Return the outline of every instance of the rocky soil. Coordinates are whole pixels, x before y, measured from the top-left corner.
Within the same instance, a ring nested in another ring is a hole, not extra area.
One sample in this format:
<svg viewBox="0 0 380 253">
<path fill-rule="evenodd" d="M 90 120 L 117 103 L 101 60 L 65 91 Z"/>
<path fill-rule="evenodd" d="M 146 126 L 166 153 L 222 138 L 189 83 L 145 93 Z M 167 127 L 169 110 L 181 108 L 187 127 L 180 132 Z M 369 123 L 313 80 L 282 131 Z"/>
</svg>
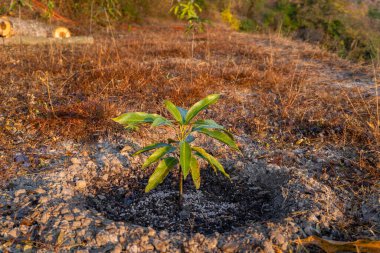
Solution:
<svg viewBox="0 0 380 253">
<path fill-rule="evenodd" d="M 286 251 L 296 247 L 291 241 L 300 237 L 315 235 L 337 240 L 347 240 L 360 237 L 375 238 L 380 222 L 379 187 L 363 187 L 359 189 L 350 189 L 342 182 L 337 183 L 340 174 L 344 174 L 345 166 L 351 162 L 342 158 L 340 153 L 332 149 L 312 150 L 306 147 L 298 147 L 293 150 L 266 150 L 258 144 L 243 136 L 237 137 L 244 153 L 237 155 L 231 152 L 221 160 L 232 177 L 231 182 L 203 166 L 201 190 L 195 191 L 189 181 L 185 185 L 185 204 L 182 211 L 178 211 L 175 175 L 149 194 L 142 193 L 149 171 L 143 172 L 140 168 L 143 157 L 131 157 L 132 152 L 142 145 L 140 140 L 121 135 L 118 140 L 106 139 L 100 141 L 92 148 L 81 147 L 71 142 L 63 142 L 58 149 L 39 150 L 40 154 L 51 156 L 44 167 L 44 172 L 36 174 L 30 173 L 12 180 L 0 194 L 0 250 L 6 252 L 46 252 L 54 250 L 84 252 L 150 252 L 248 252 L 258 250 L 269 252 L 279 249 Z M 204 143 L 215 156 L 225 151 L 225 147 L 212 143 Z M 23 166 L 29 166 L 30 159 L 21 153 L 15 155 L 15 161 Z M 354 227 L 355 234 L 345 232 L 349 227 Z M 281 159 L 281 166 L 276 163 Z"/>
</svg>

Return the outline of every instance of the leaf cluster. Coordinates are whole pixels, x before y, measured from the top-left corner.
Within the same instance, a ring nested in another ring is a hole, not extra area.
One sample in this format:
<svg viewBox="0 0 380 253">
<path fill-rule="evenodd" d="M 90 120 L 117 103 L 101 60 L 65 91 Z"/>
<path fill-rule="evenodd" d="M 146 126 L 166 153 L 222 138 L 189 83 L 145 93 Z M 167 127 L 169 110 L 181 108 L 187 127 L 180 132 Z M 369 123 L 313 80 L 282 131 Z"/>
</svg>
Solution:
<svg viewBox="0 0 380 253">
<path fill-rule="evenodd" d="M 179 0 L 170 10 L 170 12 L 174 14 L 178 19 L 182 20 L 186 20 L 188 23 L 187 27 L 186 32 L 192 32 L 197 30 L 203 33 L 205 24 L 208 23 L 208 20 L 200 18 L 198 14 L 202 12 L 202 10 L 201 6 L 195 1 L 193 0 L 189 0 L 186 2 L 181 1 L 183 0 Z"/>
<path fill-rule="evenodd" d="M 216 173 L 219 171 L 229 179 L 229 176 L 220 162 L 213 156 L 201 147 L 192 145 L 199 133 L 205 135 L 221 142 L 238 151 L 239 149 L 232 135 L 221 125 L 210 119 L 202 120 L 195 120 L 196 116 L 211 105 L 217 102 L 220 96 L 219 94 L 213 94 L 208 96 L 196 103 L 188 110 L 177 106 L 167 100 L 163 103 L 173 119 L 168 119 L 160 115 L 141 112 L 132 112 L 123 114 L 112 120 L 129 128 L 135 128 L 141 124 L 149 124 L 153 127 L 167 126 L 173 128 L 176 133 L 175 139 L 170 138 L 165 142 L 155 143 L 145 147 L 135 153 L 135 155 L 150 151 L 154 151 L 146 160 L 142 166 L 143 169 L 159 161 L 159 162 L 154 172 L 149 179 L 148 184 L 145 189 L 147 193 L 162 183 L 172 169 L 179 165 L 185 180 L 190 174 L 197 190 L 199 189 L 201 181 L 198 159 L 202 159 L 209 163 Z"/>
</svg>

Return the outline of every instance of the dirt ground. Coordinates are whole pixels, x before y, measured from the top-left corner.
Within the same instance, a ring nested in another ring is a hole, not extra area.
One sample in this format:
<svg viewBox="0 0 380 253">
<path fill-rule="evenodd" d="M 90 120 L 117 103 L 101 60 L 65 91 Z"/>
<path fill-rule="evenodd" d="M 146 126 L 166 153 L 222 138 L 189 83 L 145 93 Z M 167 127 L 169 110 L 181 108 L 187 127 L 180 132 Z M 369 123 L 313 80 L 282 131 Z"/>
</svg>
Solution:
<svg viewBox="0 0 380 253">
<path fill-rule="evenodd" d="M 12 46 L 0 48 L 0 175 L 0 252 L 35 251 L 122 252 L 282 252 L 319 252 L 317 247 L 296 245 L 294 240 L 312 235 L 334 240 L 349 241 L 365 238 L 379 240 L 380 226 L 379 171 L 380 167 L 379 100 L 374 83 L 377 67 L 350 63 L 309 44 L 285 39 L 277 35 L 257 35 L 232 32 L 222 27 L 210 27 L 206 33 L 196 35 L 194 40 L 173 26 L 140 27 L 131 31 L 122 28 L 95 34 L 95 45 Z M 185 182 L 185 208 L 179 212 L 176 202 L 176 173 L 150 194 L 142 193 L 151 170 L 141 171 L 144 155 L 136 158 L 130 155 L 139 148 L 170 135 L 170 130 L 143 128 L 138 132 L 128 132 L 109 119 L 127 111 L 145 111 L 167 115 L 163 108 L 162 101 L 168 99 L 185 108 L 210 93 L 221 93 L 220 102 L 209 108 L 202 116 L 213 119 L 226 127 L 234 134 L 243 153 L 236 153 L 221 144 L 200 138 L 199 142 L 219 158 L 231 176 L 230 182 L 203 164 L 201 189 L 197 192 L 189 181 Z"/>
</svg>

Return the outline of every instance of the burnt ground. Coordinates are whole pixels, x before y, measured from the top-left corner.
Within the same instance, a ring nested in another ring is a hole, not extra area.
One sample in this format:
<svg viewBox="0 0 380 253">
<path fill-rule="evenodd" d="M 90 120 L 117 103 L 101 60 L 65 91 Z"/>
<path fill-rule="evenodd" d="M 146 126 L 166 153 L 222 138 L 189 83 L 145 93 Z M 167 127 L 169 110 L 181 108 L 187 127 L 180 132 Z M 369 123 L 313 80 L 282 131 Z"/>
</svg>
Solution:
<svg viewBox="0 0 380 253">
<path fill-rule="evenodd" d="M 277 179 L 271 178 L 272 184 L 268 185 L 266 180 L 262 178 L 260 183 L 251 184 L 237 173 L 231 170 L 231 175 L 236 178 L 231 182 L 221 175 L 216 175 L 211 168 L 206 168 L 202 174 L 203 183 L 200 190 L 196 191 L 190 178 L 184 184 L 185 190 L 183 208 L 178 207 L 178 188 L 177 181 L 178 175 L 174 174 L 165 181 L 154 194 L 145 194 L 144 189 L 147 182 L 147 177 L 134 183 L 129 182 L 100 188 L 99 184 L 94 184 L 94 197 L 89 198 L 89 206 L 99 211 L 112 220 L 132 223 L 146 227 L 150 226 L 159 230 L 166 229 L 171 232 L 175 232 L 212 234 L 216 232 L 223 233 L 242 227 L 252 222 L 256 222 L 279 219 L 285 217 L 289 210 L 280 207 L 283 199 L 280 193 L 280 185 L 287 183 L 287 175 L 276 175 Z"/>
<path fill-rule="evenodd" d="M 110 250 L 175 252 L 181 250 L 186 251 L 225 252 L 263 250 L 307 250 L 292 243 L 295 239 L 314 235 L 334 240 L 379 239 L 379 136 L 376 107 L 378 100 L 375 95 L 372 67 L 348 62 L 313 46 L 272 35 L 259 35 L 235 33 L 218 26 L 210 28 L 207 33 L 197 35 L 192 55 L 191 38 L 169 27 L 151 26 L 130 32 L 121 30 L 95 34 L 95 44 L 90 46 L 3 47 L 0 51 L 0 97 L 0 159 L 1 186 L 0 205 L 0 251 L 29 250 Z M 132 158 L 131 153 L 139 148 L 171 134 L 167 130 L 143 128 L 138 132 L 127 132 L 109 119 L 126 111 L 146 111 L 165 114 L 161 101 L 169 99 L 185 108 L 210 93 L 222 93 L 222 99 L 200 117 L 213 118 L 233 132 L 242 150 L 242 154 L 237 154 L 216 143 L 200 139 L 201 143 L 220 160 L 232 176 L 231 182 L 213 172 L 203 163 L 201 190 L 195 191 L 189 180 L 185 185 L 185 207 L 178 213 L 175 173 L 153 192 L 144 195 L 143 190 L 152 168 L 144 173 L 140 168 L 144 156 Z"/>
</svg>

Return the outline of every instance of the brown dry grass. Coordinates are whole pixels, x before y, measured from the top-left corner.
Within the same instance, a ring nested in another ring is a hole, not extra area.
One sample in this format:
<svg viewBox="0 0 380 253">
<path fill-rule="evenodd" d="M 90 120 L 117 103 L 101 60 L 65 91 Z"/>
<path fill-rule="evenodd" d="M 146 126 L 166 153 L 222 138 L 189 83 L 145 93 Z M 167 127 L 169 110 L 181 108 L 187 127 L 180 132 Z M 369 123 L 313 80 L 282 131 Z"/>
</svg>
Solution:
<svg viewBox="0 0 380 253">
<path fill-rule="evenodd" d="M 1 99 L 0 120 L 0 154 L 8 160 L 3 160 L 3 169 L 9 177 L 9 167 L 16 151 L 50 144 L 63 139 L 71 139 L 77 141 L 89 141 L 124 130 L 111 122 L 110 118 L 126 111 L 145 111 L 161 113 L 163 99 L 169 99 L 182 106 L 187 106 L 209 93 L 222 93 L 224 96 L 220 104 L 210 111 L 217 120 L 227 125 L 237 134 L 245 133 L 273 147 L 288 147 L 297 144 L 319 147 L 328 145 L 353 148 L 358 156 L 352 163 L 378 177 L 380 138 L 378 128 L 371 128 L 369 122 L 376 122 L 376 98 L 354 88 L 343 88 L 332 84 L 337 78 L 334 73 L 346 73 L 349 81 L 364 76 L 372 78 L 370 67 L 353 65 L 330 54 L 309 45 L 291 41 L 278 37 L 234 33 L 220 28 L 211 28 L 207 34 L 196 35 L 195 57 L 191 59 L 191 40 L 178 30 L 152 27 L 131 32 L 106 33 L 98 35 L 96 44 L 89 46 L 4 47 L 0 49 L 0 95 Z"/>
</svg>

